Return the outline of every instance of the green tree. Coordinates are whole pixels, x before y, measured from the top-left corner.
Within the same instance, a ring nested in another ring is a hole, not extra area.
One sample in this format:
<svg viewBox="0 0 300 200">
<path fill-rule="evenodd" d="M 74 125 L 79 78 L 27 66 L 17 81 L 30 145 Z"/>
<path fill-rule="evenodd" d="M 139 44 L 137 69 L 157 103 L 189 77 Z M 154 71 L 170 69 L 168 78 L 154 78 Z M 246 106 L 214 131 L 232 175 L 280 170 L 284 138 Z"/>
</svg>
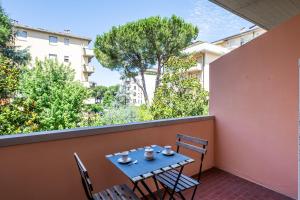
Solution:
<svg viewBox="0 0 300 200">
<path fill-rule="evenodd" d="M 11 21 L 4 11 L 0 4 L 0 47 L 2 47 L 2 48 L 6 46 L 8 42 L 12 41 L 13 37 L 13 33 Z"/>
<path fill-rule="evenodd" d="M 103 101 L 102 102 L 104 106 L 108 107 L 112 106 L 112 104 L 116 102 L 116 98 L 119 90 L 119 85 L 114 85 L 116 86 L 111 86 L 107 87 L 107 89 L 104 93 L 103 97 Z"/>
<path fill-rule="evenodd" d="M 101 86 L 95 86 L 97 87 L 93 88 L 92 87 L 91 96 L 96 99 L 96 102 L 101 104 L 104 106 L 111 106 L 113 103 L 117 101 L 117 96 L 119 92 L 120 88 L 120 86 L 119 85 L 107 86 L 103 86 L 99 85 Z"/>
<path fill-rule="evenodd" d="M 15 63 L 22 64 L 26 64 L 30 59 L 30 55 L 27 49 L 21 50 L 17 49 L 14 45 L 15 34 L 12 28 L 13 27 L 11 21 L 13 21 L 9 18 L 0 5 L 0 53 L 1 55 L 12 59 Z"/>
<path fill-rule="evenodd" d="M 103 115 L 100 117 L 101 125 L 124 124 L 127 123 L 135 122 L 139 121 L 138 115 L 138 111 L 136 107 L 130 106 L 124 107 L 126 106 L 121 106 L 119 107 L 110 107 L 109 109 L 105 109 Z"/>
<path fill-rule="evenodd" d="M 31 111 L 37 114 L 37 115 L 33 122 L 38 125 L 37 130 L 56 130 L 77 127 L 83 117 L 83 111 L 85 107 L 84 101 L 87 97 L 88 93 L 86 88 L 82 86 L 79 82 L 74 81 L 74 71 L 69 67 L 52 60 L 45 60 L 44 62 L 36 61 L 34 68 L 26 70 L 21 79 L 20 90 L 21 98 L 24 99 L 27 105 L 34 105 Z"/>
<path fill-rule="evenodd" d="M 120 26 L 114 27 L 108 32 L 97 36 L 94 49 L 97 60 L 105 67 L 114 70 L 120 71 L 122 75 L 128 78 L 132 78 L 136 84 L 140 87 L 143 92 L 146 103 L 148 103 L 148 97 L 144 75 L 147 69 L 153 68 L 154 65 L 157 64 L 157 74 L 155 87 L 157 88 L 160 83 L 160 78 L 162 71 L 162 69 L 170 57 L 180 55 L 181 50 L 189 45 L 193 39 L 197 38 L 198 32 L 198 28 L 189 23 L 186 23 L 181 17 L 173 16 L 170 18 L 162 18 L 157 16 L 143 19 Z M 141 77 L 141 82 L 136 78 L 139 74 Z"/>
<path fill-rule="evenodd" d="M 196 64 L 195 58 L 189 57 L 180 57 L 182 58 L 174 57 L 170 58 L 166 65 L 166 71 L 162 77 L 162 84 L 158 88 L 153 99 L 153 103 L 150 108 L 152 114 L 154 119 L 172 118 L 181 117 L 201 115 L 207 114 L 208 108 L 208 94 L 203 88 L 197 78 L 189 77 L 187 73 L 188 69 Z"/>
<path fill-rule="evenodd" d="M 5 57 L 0 54 L 0 135 L 19 133 L 27 127 L 31 129 L 35 129 L 35 123 L 30 123 L 29 119 L 33 119 L 36 115 L 32 112 L 30 112 L 31 105 L 25 104 L 23 101 L 17 100 L 15 98 L 19 84 L 20 75 L 21 71 L 17 64 L 10 59 Z"/>
<path fill-rule="evenodd" d="M 104 93 L 107 91 L 107 87 L 105 86 L 100 85 L 98 86 L 94 86 L 96 87 L 92 88 L 91 95 L 94 99 L 95 98 L 97 103 L 102 101 L 103 97 L 104 97 Z"/>
<path fill-rule="evenodd" d="M 18 51 L 12 46 L 14 41 L 14 33 L 13 33 L 11 21 L 4 11 L 0 4 L 0 135 L 18 133 L 25 129 L 25 127 L 30 127 L 34 130 L 34 124 L 28 125 L 28 119 L 33 119 L 35 114 L 29 111 L 31 105 L 27 105 L 23 102 L 19 100 L 15 100 L 15 98 L 19 84 L 20 76 L 22 72 L 20 68 L 20 64 L 26 64 L 30 57 L 26 50 Z"/>
</svg>

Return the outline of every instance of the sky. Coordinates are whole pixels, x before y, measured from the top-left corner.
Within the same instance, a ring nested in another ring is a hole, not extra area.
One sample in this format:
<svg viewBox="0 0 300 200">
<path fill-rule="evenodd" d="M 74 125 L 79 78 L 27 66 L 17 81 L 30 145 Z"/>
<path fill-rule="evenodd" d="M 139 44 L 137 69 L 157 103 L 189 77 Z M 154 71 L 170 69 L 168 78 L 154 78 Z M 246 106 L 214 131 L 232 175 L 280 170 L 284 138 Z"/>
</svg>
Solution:
<svg viewBox="0 0 300 200">
<path fill-rule="evenodd" d="M 10 17 L 22 24 L 40 28 L 44 28 L 53 31 L 62 31 L 69 28 L 73 34 L 89 37 L 93 39 L 90 46 L 93 47 L 93 43 L 97 35 L 107 32 L 114 26 L 122 25 L 122 24 L 151 16 L 156 16 L 169 17 L 174 14 L 181 17 L 186 21 L 198 26 L 199 30 L 198 40 L 210 42 L 238 33 L 239 33 L 241 28 L 253 26 L 251 23 L 241 18 L 206 0 L 41 0 L 0 0 L 2 6 Z M 94 81 L 99 85 L 112 85 L 120 83 L 119 78 L 120 76 L 118 72 L 111 71 L 101 66 L 94 57 L 91 64 L 96 68 L 95 72 L 89 79 Z"/>
</svg>

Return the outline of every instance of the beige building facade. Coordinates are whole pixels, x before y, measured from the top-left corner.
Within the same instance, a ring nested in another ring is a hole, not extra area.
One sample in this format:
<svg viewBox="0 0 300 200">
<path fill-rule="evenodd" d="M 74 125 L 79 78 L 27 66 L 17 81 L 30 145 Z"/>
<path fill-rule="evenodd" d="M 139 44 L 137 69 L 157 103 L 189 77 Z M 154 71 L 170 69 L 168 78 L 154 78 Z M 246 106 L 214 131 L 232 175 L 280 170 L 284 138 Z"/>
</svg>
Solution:
<svg viewBox="0 0 300 200">
<path fill-rule="evenodd" d="M 58 62 L 63 63 L 70 66 L 74 69 L 75 73 L 75 79 L 81 82 L 84 86 L 89 87 L 93 84 L 90 82 L 89 77 L 94 71 L 94 67 L 90 65 L 91 59 L 94 57 L 93 50 L 89 49 L 88 46 L 92 39 L 86 37 L 78 36 L 72 34 L 68 31 L 62 32 L 55 32 L 39 28 L 35 28 L 19 24 L 14 24 L 14 28 L 16 32 L 15 46 L 21 49 L 28 48 L 32 59 L 31 64 L 33 65 L 36 59 L 40 60 L 49 59 L 57 59 Z"/>
<path fill-rule="evenodd" d="M 230 36 L 216 41 L 211 43 L 208 43 L 200 41 L 196 42 L 188 47 L 183 51 L 186 53 L 193 54 L 197 60 L 197 66 L 191 68 L 189 72 L 190 76 L 197 76 L 206 91 L 209 91 L 209 65 L 215 60 L 235 49 L 242 46 L 266 32 L 266 30 L 256 26 L 252 26 L 248 30 L 242 29 L 241 33 Z"/>
<path fill-rule="evenodd" d="M 191 54 L 195 57 L 197 61 L 197 65 L 193 67 L 188 70 L 188 75 L 192 77 L 197 77 L 199 80 L 201 84 L 206 91 L 209 91 L 209 64 L 223 55 L 229 52 L 230 51 L 226 48 L 209 43 L 205 42 L 198 41 L 187 48 L 182 52 L 186 53 Z"/>
<path fill-rule="evenodd" d="M 241 32 L 238 34 L 233 35 L 216 41 L 211 43 L 213 44 L 227 48 L 229 50 L 233 50 L 247 43 L 266 32 L 266 30 L 256 26 L 252 26 L 254 27 L 250 27 L 248 30 L 242 29 L 241 28 Z"/>
</svg>

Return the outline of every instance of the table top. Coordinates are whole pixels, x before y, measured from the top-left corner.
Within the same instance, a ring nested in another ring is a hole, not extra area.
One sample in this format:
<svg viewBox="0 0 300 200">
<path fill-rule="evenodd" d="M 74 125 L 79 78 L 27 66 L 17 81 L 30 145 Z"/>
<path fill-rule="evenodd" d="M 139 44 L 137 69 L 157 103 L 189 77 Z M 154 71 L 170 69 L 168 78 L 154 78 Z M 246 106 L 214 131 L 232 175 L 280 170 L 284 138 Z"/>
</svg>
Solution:
<svg viewBox="0 0 300 200">
<path fill-rule="evenodd" d="M 163 149 L 162 147 L 155 145 L 150 145 L 154 150 L 154 160 L 146 160 L 144 157 L 144 152 L 145 148 L 133 149 L 129 151 L 129 156 L 133 161 L 138 160 L 137 164 L 122 164 L 117 161 L 121 157 L 119 153 L 111 154 L 106 156 L 108 160 L 109 160 L 119 169 L 134 182 L 138 181 L 169 170 L 185 165 L 194 161 L 194 160 L 186 156 L 176 152 L 171 156 L 167 156 L 161 153 Z"/>
</svg>

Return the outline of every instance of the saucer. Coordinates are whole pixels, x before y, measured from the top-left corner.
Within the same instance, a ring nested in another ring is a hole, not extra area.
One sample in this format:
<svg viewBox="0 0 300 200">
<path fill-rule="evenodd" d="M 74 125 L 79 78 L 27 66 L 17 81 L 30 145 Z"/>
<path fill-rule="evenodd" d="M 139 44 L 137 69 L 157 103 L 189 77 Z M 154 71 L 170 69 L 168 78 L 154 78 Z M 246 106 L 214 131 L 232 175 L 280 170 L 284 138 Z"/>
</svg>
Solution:
<svg viewBox="0 0 300 200">
<path fill-rule="evenodd" d="M 122 157 L 117 160 L 117 161 L 122 164 L 124 164 L 128 163 L 132 161 L 132 158 L 128 157 L 127 160 L 123 160 Z"/>
<path fill-rule="evenodd" d="M 175 152 L 173 150 L 168 153 L 167 154 L 166 150 L 163 150 L 162 153 L 163 155 L 170 156 L 174 155 Z"/>
</svg>

